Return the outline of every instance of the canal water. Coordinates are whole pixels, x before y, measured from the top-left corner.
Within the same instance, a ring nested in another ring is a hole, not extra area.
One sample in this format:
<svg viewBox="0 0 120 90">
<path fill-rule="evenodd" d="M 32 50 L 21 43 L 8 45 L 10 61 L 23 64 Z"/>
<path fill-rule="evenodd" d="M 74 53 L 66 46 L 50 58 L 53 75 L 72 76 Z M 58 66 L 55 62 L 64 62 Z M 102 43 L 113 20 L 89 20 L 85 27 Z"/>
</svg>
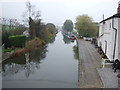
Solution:
<svg viewBox="0 0 120 90">
<path fill-rule="evenodd" d="M 49 44 L 41 50 L 33 51 L 35 52 L 25 54 L 25 55 L 18 58 L 12 59 L 7 61 L 3 63 L 3 76 L 2 74 L 3 82 L 3 88 L 77 88 L 78 84 L 78 60 L 75 59 L 75 54 L 72 47 L 76 45 L 76 42 L 72 42 L 64 36 L 63 36 L 61 32 L 59 32 L 56 37 L 54 42 Z"/>
</svg>

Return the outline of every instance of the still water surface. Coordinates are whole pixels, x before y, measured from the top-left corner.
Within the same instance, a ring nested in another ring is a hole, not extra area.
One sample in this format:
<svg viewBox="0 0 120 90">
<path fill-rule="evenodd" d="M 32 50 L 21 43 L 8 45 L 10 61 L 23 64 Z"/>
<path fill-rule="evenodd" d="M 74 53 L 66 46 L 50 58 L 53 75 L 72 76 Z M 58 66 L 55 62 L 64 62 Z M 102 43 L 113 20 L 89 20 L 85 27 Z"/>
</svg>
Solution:
<svg viewBox="0 0 120 90">
<path fill-rule="evenodd" d="M 59 32 L 56 37 L 54 42 L 50 44 L 49 44 L 41 50 L 33 51 L 35 52 L 25 54 L 25 55 L 18 58 L 9 60 L 4 63 L 3 66 L 3 88 L 77 88 L 78 80 L 78 62 L 75 58 L 74 55 L 73 46 L 76 45 L 76 42 L 72 43 L 67 39 L 66 41 L 65 35 L 64 37 L 61 32 Z"/>
</svg>

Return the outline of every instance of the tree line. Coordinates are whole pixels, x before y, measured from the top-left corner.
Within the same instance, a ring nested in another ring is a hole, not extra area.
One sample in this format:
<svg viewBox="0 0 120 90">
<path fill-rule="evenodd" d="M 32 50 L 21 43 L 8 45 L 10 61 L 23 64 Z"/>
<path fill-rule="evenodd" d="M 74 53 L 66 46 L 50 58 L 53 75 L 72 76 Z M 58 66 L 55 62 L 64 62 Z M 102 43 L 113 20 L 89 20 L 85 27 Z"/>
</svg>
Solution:
<svg viewBox="0 0 120 90">
<path fill-rule="evenodd" d="M 76 19 L 75 26 L 72 21 L 72 20 L 67 19 L 64 23 L 63 26 L 63 30 L 67 32 L 72 32 L 72 31 L 74 27 L 77 31 L 79 35 L 79 36 L 86 37 L 96 37 L 98 34 L 98 23 L 93 21 L 92 17 L 91 17 L 87 15 L 83 14 L 84 15 L 80 15 L 76 17 Z"/>
</svg>

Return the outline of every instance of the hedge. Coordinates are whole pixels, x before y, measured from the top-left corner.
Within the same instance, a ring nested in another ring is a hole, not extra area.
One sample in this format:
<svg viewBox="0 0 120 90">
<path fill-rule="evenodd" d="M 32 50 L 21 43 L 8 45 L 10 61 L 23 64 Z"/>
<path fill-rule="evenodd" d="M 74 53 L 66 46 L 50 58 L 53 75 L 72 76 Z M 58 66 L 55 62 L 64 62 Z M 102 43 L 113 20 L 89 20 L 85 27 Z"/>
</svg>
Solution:
<svg viewBox="0 0 120 90">
<path fill-rule="evenodd" d="M 11 44 L 12 45 L 10 46 L 21 47 L 25 46 L 26 40 L 26 36 L 24 35 L 15 35 L 13 36 L 9 36 L 9 40 Z"/>
</svg>

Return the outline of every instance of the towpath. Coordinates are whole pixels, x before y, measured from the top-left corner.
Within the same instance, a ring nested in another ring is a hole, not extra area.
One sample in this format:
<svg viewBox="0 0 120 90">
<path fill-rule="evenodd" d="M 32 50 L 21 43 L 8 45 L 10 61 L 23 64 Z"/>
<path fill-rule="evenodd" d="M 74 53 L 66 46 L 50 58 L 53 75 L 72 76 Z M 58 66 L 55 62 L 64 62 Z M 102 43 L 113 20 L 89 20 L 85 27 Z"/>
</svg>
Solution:
<svg viewBox="0 0 120 90">
<path fill-rule="evenodd" d="M 103 84 L 101 79 L 97 70 L 97 68 L 100 68 L 101 66 L 101 58 L 99 54 L 98 55 L 96 48 L 95 50 L 94 45 L 92 45 L 89 41 L 85 41 L 81 39 L 78 39 L 79 53 L 80 63 L 79 67 L 78 67 L 80 71 L 78 72 L 80 72 L 79 75 L 79 87 L 82 88 L 103 88 Z"/>
</svg>

